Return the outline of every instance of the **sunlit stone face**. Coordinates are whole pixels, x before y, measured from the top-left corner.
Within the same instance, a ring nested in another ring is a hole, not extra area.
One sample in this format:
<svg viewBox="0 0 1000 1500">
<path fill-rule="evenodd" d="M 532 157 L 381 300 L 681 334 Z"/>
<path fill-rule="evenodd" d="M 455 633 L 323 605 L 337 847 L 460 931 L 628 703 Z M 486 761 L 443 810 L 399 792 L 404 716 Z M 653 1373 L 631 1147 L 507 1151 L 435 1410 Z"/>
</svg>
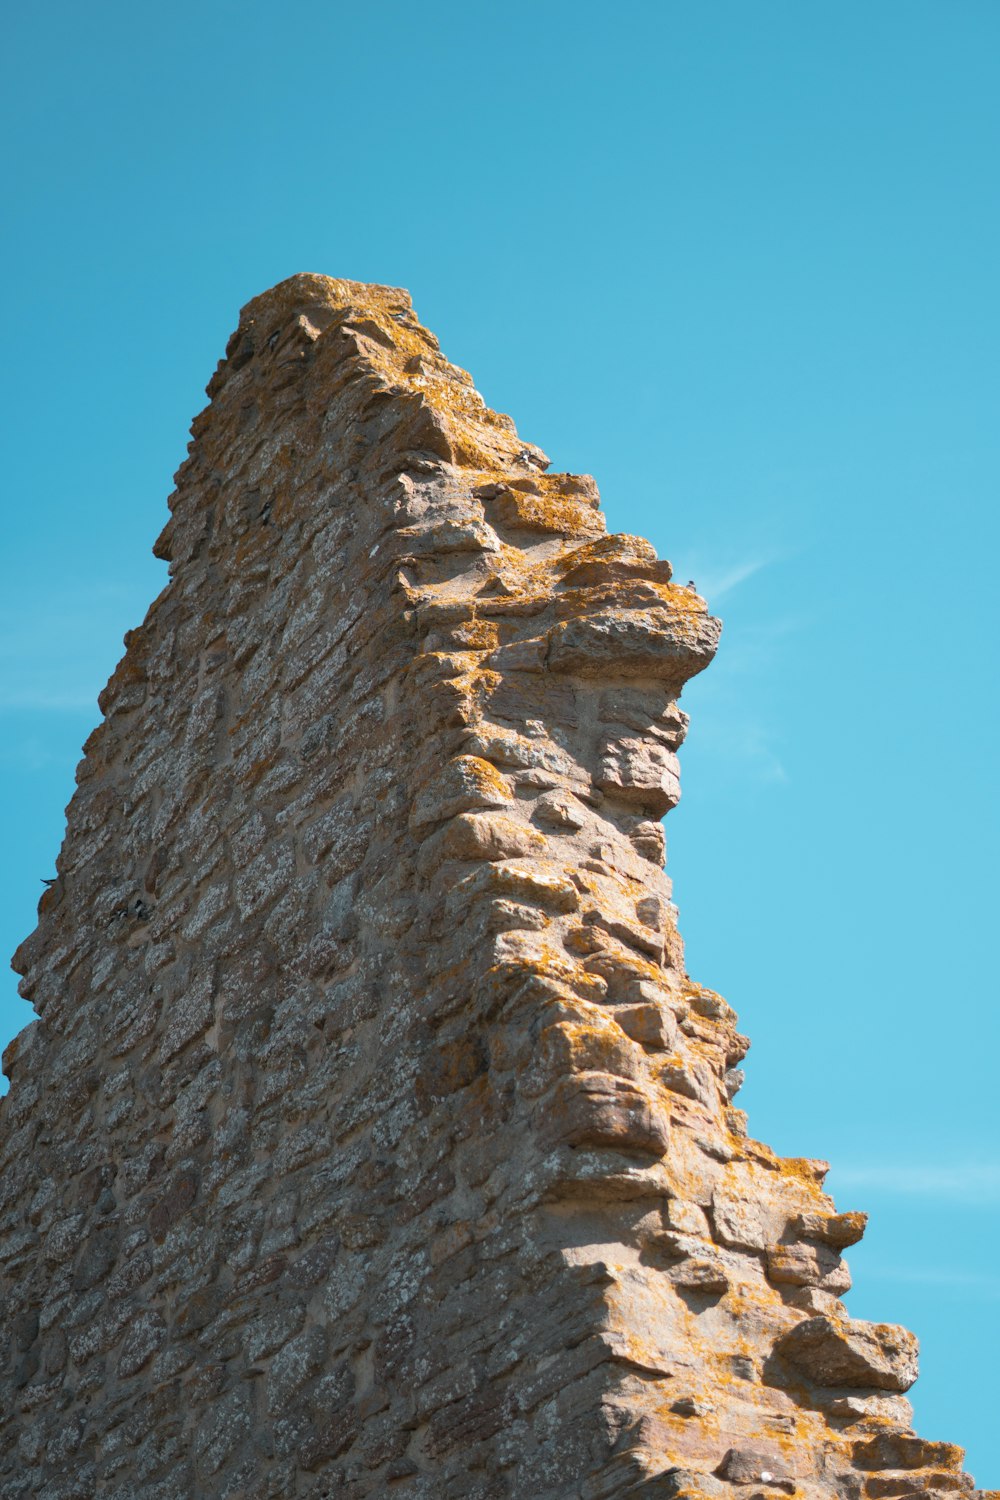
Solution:
<svg viewBox="0 0 1000 1500">
<path fill-rule="evenodd" d="M 699 1495 L 772 1482 L 816 1500 L 891 1491 L 901 1470 L 964 1493 L 959 1451 L 914 1437 L 903 1392 L 915 1373 L 915 1344 L 901 1329 L 851 1321 L 835 1296 L 850 1282 L 840 1251 L 861 1237 L 864 1215 L 838 1214 L 822 1190 L 824 1163 L 780 1157 L 750 1137 L 732 1098 L 746 1044 L 725 1001 L 688 978 L 664 865 L 663 814 L 677 802 L 683 684 L 711 660 L 720 627 L 641 538 L 607 535 L 591 478 L 546 472 L 548 463 L 445 357 L 400 290 L 300 275 L 250 303 L 209 386 L 158 547 L 172 573 L 100 699 L 104 720 L 88 740 L 54 881 L 15 963 L 40 1017 L 4 1054 L 13 1087 L 0 1103 L 4 1236 L 0 1285 L 0 1490 L 4 1495 L 345 1496 L 347 1500 Z"/>
</svg>

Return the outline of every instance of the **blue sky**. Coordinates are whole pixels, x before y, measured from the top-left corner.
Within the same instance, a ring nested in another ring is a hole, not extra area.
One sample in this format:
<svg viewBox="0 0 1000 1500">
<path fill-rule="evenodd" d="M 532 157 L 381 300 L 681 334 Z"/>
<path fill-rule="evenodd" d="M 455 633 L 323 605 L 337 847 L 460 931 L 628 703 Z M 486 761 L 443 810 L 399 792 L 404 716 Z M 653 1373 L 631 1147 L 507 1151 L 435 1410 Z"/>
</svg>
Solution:
<svg viewBox="0 0 1000 1500">
<path fill-rule="evenodd" d="M 646 534 L 726 620 L 719 660 L 685 695 L 694 725 L 683 755 L 684 802 L 668 823 L 670 862 L 693 974 L 729 997 L 754 1041 L 742 1096 L 754 1133 L 787 1154 L 826 1157 L 839 1204 L 873 1213 L 867 1240 L 852 1252 L 855 1315 L 907 1323 L 922 1337 L 924 1373 L 913 1394 L 922 1433 L 963 1443 L 980 1484 L 999 1485 L 993 1358 L 1000 1330 L 1000 1159 L 997 1148 L 995 672 L 998 448 L 1000 11 L 993 0 L 697 0 L 383 4 L 180 0 L 167 7 L 58 2 L 10 10 L 0 73 L 6 167 L 3 525 L 0 588 L 0 790 L 4 836 L 0 944 L 8 953 L 31 927 L 41 878 L 52 872 L 79 747 L 97 718 L 95 697 L 164 577 L 150 550 L 203 388 L 246 299 L 300 269 L 404 285 L 451 358 L 563 468 L 596 474 L 612 528 Z M 0 991 L 4 1040 L 30 1017 L 9 977 Z"/>
</svg>

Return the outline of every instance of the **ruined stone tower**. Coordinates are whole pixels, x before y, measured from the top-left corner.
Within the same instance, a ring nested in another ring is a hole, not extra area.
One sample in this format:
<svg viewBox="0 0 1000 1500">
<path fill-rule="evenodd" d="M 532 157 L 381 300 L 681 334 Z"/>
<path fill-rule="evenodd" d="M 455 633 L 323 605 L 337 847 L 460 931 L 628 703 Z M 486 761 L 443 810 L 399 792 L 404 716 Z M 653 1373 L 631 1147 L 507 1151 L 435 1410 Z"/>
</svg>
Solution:
<svg viewBox="0 0 1000 1500">
<path fill-rule="evenodd" d="M 837 1212 L 822 1190 L 824 1163 L 782 1159 L 750 1137 L 731 1099 L 746 1044 L 725 1001 L 687 978 L 663 861 L 662 815 L 677 801 L 682 685 L 712 660 L 719 626 L 644 540 L 606 534 L 592 479 L 556 473 L 445 359 L 400 290 L 298 275 L 248 305 L 211 384 L 157 549 L 172 573 L 100 699 L 105 718 L 86 745 L 55 883 L 14 963 L 39 1017 L 6 1051 L 10 1090 L 0 1109 L 1 1496 L 65 1500 L 285 1499 L 502 1500 L 941 1496 L 972 1488 L 957 1448 L 913 1435 L 905 1392 L 917 1373 L 915 1339 L 901 1328 L 851 1321 L 838 1298 L 851 1282 L 841 1252 L 862 1235 L 863 1215 Z"/>
</svg>

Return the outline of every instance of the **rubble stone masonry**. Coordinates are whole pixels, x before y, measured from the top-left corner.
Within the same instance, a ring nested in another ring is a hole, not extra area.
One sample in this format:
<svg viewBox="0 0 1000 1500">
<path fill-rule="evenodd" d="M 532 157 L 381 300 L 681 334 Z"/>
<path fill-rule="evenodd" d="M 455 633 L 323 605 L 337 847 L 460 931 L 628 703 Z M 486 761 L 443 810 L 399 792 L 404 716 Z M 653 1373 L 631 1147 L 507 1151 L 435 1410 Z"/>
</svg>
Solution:
<svg viewBox="0 0 1000 1500">
<path fill-rule="evenodd" d="M 100 698 L 104 719 L 87 742 L 54 883 L 14 964 L 38 1016 L 4 1054 L 11 1087 L 0 1108 L 0 1495 L 5 1500 L 285 1500 L 546 1500 L 951 1497 L 972 1491 L 958 1447 L 915 1436 L 905 1392 L 916 1377 L 916 1339 L 900 1327 L 852 1321 L 839 1299 L 851 1283 L 842 1252 L 863 1234 L 864 1215 L 838 1212 L 822 1191 L 825 1163 L 781 1158 L 749 1136 L 733 1098 L 747 1044 L 727 1003 L 686 976 L 658 821 L 677 802 L 682 685 L 712 661 L 720 626 L 643 539 L 607 535 L 592 478 L 557 473 L 441 354 L 402 291 L 301 274 L 250 302 L 211 382 L 156 550 L 172 574 Z"/>
</svg>

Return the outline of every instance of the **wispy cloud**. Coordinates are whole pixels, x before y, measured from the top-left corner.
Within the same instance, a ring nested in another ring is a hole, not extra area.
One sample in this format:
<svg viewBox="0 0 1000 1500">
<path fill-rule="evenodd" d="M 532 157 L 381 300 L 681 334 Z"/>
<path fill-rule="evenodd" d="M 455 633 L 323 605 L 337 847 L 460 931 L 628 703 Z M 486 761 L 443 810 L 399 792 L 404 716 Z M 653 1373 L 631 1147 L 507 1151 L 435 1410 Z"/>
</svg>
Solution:
<svg viewBox="0 0 1000 1500">
<path fill-rule="evenodd" d="M 74 588 L 49 591 L 21 589 L 7 594 L 0 609 L 0 711 L 50 713 L 96 712 L 96 697 L 122 653 L 121 637 L 126 627 L 142 616 L 125 585 L 112 583 L 85 589 Z"/>
<path fill-rule="evenodd" d="M 967 1291 L 979 1297 L 994 1299 L 1000 1298 L 1000 1277 L 950 1266 L 924 1267 L 866 1264 L 863 1273 L 864 1279 L 891 1281 L 902 1284 L 929 1286 L 960 1291 Z"/>
<path fill-rule="evenodd" d="M 924 1196 L 969 1203 L 1000 1204 L 1000 1163 L 963 1163 L 924 1165 L 884 1162 L 836 1168 L 836 1179 L 839 1184 L 908 1196 Z"/>
<path fill-rule="evenodd" d="M 77 655 L 72 660 L 54 663 L 37 660 L 19 664 L 14 672 L 0 666 L 0 712 L 16 712 L 54 714 L 89 712 L 97 718 L 97 697 L 116 662 L 96 651 L 90 660 Z"/>
<path fill-rule="evenodd" d="M 733 681 L 745 690 L 747 697 L 754 697 L 756 686 L 751 680 L 752 675 L 763 677 L 773 671 L 775 662 L 789 640 L 802 632 L 807 623 L 800 613 L 787 613 L 768 620 L 742 624 L 736 631 L 724 632 L 722 645 L 713 665 L 711 674 L 704 674 L 708 691 L 730 694 Z"/>
<path fill-rule="evenodd" d="M 777 560 L 773 555 L 747 558 L 727 568 L 709 566 L 701 571 L 697 578 L 698 590 L 708 601 L 710 605 L 724 597 L 748 579 Z"/>
<path fill-rule="evenodd" d="M 0 749 L 0 767 L 13 771 L 34 773 L 54 767 L 71 770 L 80 758 L 78 749 L 74 746 L 72 752 L 57 751 L 37 737 L 5 742 Z"/>
<path fill-rule="evenodd" d="M 21 709 L 32 711 L 51 712 L 96 711 L 97 693 L 85 690 L 71 691 L 49 690 L 42 686 L 32 688 L 14 686 L 9 689 L 4 686 L 0 691 L 0 708 L 12 710 Z"/>
<path fill-rule="evenodd" d="M 687 569 L 695 581 L 698 591 L 707 601 L 710 608 L 763 570 L 789 560 L 801 549 L 784 545 L 769 546 L 755 547 L 740 555 L 726 557 L 724 553 L 715 549 L 699 547 L 684 556 L 675 566 L 675 575 L 680 579 Z"/>
<path fill-rule="evenodd" d="M 757 783 L 784 783 L 790 779 L 778 746 L 775 725 L 766 718 L 769 704 L 768 683 L 774 678 L 788 643 L 802 628 L 801 618 L 791 614 L 761 622 L 743 624 L 735 634 L 723 636 L 723 645 L 710 672 L 696 678 L 686 693 L 696 705 L 694 736 L 699 747 Z"/>
<path fill-rule="evenodd" d="M 724 726 L 720 734 L 715 734 L 710 724 L 706 737 L 715 741 L 715 748 L 722 751 L 729 759 L 739 761 L 749 770 L 755 779 L 762 782 L 779 783 L 788 781 L 788 773 L 770 741 L 767 726 L 755 721 L 745 719 L 730 726 Z"/>
</svg>

